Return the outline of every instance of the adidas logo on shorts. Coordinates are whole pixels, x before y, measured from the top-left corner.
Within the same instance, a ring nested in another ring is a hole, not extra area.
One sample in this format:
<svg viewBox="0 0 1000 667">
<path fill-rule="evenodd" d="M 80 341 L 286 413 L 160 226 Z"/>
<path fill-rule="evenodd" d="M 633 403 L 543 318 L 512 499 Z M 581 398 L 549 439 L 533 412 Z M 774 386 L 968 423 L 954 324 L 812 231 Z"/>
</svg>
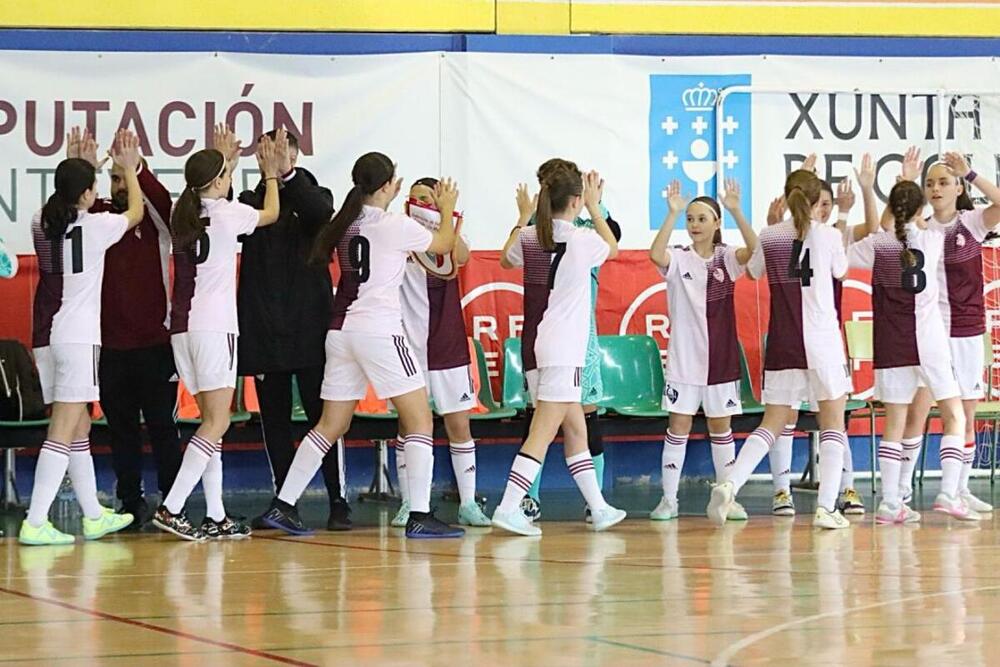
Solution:
<svg viewBox="0 0 1000 667">
<path fill-rule="evenodd" d="M 729 399 L 727 402 L 726 407 L 729 408 L 734 408 L 736 407 L 736 403 L 733 399 Z"/>
<path fill-rule="evenodd" d="M 463 393 L 460 399 L 463 402 L 472 400 L 468 393 Z"/>
<path fill-rule="evenodd" d="M 693 280 L 693 275 L 689 272 L 685 272 L 682 276 L 683 279 L 688 280 Z"/>
</svg>

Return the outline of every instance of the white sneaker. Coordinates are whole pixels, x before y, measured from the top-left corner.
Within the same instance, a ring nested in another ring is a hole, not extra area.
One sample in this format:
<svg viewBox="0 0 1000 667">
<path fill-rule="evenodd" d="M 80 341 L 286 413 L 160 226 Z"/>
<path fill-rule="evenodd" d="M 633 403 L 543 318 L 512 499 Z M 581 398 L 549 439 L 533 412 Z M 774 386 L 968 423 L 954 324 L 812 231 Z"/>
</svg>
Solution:
<svg viewBox="0 0 1000 667">
<path fill-rule="evenodd" d="M 676 500 L 671 500 L 665 497 L 663 497 L 655 509 L 650 514 L 650 520 L 657 521 L 663 521 L 672 520 L 678 518 L 678 505 Z"/>
<path fill-rule="evenodd" d="M 882 525 L 889 524 L 904 523 L 907 515 L 906 511 L 901 503 L 893 504 L 881 501 L 878 506 L 876 512 L 876 523 Z"/>
<path fill-rule="evenodd" d="M 854 488 L 847 488 L 839 496 L 840 505 L 843 514 L 860 516 L 865 514 L 865 509 L 862 497 Z"/>
<path fill-rule="evenodd" d="M 978 521 L 982 520 L 982 516 L 977 512 L 969 507 L 960 496 L 949 496 L 944 493 L 939 493 L 935 499 L 933 507 L 934 511 L 940 512 L 951 516 L 956 519 L 963 521 Z"/>
<path fill-rule="evenodd" d="M 709 503 L 707 508 L 706 513 L 710 521 L 719 526 L 724 525 L 732 504 L 735 498 L 735 489 L 733 483 L 729 481 L 726 481 L 713 486 Z"/>
<path fill-rule="evenodd" d="M 774 494 L 772 505 L 772 514 L 778 516 L 794 516 L 796 512 L 792 495 L 788 491 L 780 490 Z"/>
<path fill-rule="evenodd" d="M 389 524 L 393 527 L 405 527 L 408 521 L 410 510 L 410 506 L 408 501 L 403 501 L 397 513 Z"/>
<path fill-rule="evenodd" d="M 519 508 L 509 512 L 503 512 L 498 507 L 494 513 L 492 520 L 492 525 L 508 531 L 514 533 L 526 536 L 540 536 L 542 533 L 541 529 L 531 523 Z"/>
<path fill-rule="evenodd" d="M 904 524 L 908 524 L 917 523 L 921 521 L 921 514 L 904 503 L 902 506 L 905 516 L 903 522 Z"/>
<path fill-rule="evenodd" d="M 841 529 L 850 527 L 850 522 L 843 516 L 839 510 L 831 512 L 822 507 L 817 507 L 814 517 L 813 526 L 826 529 Z"/>
<path fill-rule="evenodd" d="M 959 496 L 966 504 L 969 508 L 979 513 L 991 513 L 994 509 L 992 505 L 974 496 L 968 489 L 964 491 L 960 492 Z"/>
<path fill-rule="evenodd" d="M 748 513 L 742 505 L 734 500 L 731 504 L 727 516 L 727 521 L 748 521 Z"/>
<path fill-rule="evenodd" d="M 592 511 L 592 522 L 591 527 L 593 531 L 600 532 L 612 527 L 625 519 L 627 515 L 626 511 L 609 506 L 600 510 Z"/>
</svg>

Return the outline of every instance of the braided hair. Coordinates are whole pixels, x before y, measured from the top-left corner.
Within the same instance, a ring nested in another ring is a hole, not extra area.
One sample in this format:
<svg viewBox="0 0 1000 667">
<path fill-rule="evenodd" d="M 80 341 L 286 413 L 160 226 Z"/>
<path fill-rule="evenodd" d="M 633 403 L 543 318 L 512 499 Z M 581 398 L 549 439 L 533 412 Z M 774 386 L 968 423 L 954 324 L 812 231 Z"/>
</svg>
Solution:
<svg viewBox="0 0 1000 667">
<path fill-rule="evenodd" d="M 889 196 L 889 207 L 894 219 L 894 230 L 896 238 L 903 246 L 903 250 L 901 254 L 901 261 L 905 267 L 911 267 L 915 265 L 916 261 L 913 251 L 909 248 L 906 231 L 906 225 L 924 206 L 926 202 L 924 195 L 920 187 L 915 182 L 903 180 L 897 183 L 892 189 Z"/>
</svg>

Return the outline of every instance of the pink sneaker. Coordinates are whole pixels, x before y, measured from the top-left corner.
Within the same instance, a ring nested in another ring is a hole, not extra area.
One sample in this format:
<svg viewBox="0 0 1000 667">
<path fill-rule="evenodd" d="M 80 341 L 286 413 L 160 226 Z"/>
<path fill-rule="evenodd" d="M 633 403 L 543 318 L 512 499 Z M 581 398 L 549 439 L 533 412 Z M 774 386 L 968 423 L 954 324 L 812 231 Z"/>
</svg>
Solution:
<svg viewBox="0 0 1000 667">
<path fill-rule="evenodd" d="M 933 507 L 934 511 L 947 514 L 960 521 L 978 521 L 982 520 L 982 516 L 977 512 L 971 509 L 960 497 L 952 496 L 943 493 L 939 493 L 935 500 Z"/>
</svg>

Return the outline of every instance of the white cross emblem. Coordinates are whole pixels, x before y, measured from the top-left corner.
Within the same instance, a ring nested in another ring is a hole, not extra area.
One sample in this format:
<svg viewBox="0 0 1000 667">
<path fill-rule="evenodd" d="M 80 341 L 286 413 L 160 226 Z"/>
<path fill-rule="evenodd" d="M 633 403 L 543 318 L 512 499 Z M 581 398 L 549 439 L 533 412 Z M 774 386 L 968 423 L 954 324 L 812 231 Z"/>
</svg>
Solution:
<svg viewBox="0 0 1000 667">
<path fill-rule="evenodd" d="M 677 164 L 679 161 L 679 159 L 671 149 L 662 159 L 663 164 L 667 166 L 667 168 L 672 170 Z"/>
<path fill-rule="evenodd" d="M 737 157 L 733 150 L 727 150 L 726 153 L 722 159 L 723 163 L 727 169 L 732 170 L 739 161 L 738 155 Z"/>
<path fill-rule="evenodd" d="M 696 117 L 695 121 L 692 122 L 691 127 L 699 137 L 709 128 L 708 124 L 701 115 Z"/>
<path fill-rule="evenodd" d="M 672 116 L 668 116 L 661 124 L 661 128 L 666 131 L 667 135 L 672 135 L 679 128 L 679 124 L 674 120 Z"/>
<path fill-rule="evenodd" d="M 731 116 L 727 116 L 721 125 L 722 129 L 726 132 L 727 135 L 731 135 L 739 128 L 740 124 Z"/>
</svg>

